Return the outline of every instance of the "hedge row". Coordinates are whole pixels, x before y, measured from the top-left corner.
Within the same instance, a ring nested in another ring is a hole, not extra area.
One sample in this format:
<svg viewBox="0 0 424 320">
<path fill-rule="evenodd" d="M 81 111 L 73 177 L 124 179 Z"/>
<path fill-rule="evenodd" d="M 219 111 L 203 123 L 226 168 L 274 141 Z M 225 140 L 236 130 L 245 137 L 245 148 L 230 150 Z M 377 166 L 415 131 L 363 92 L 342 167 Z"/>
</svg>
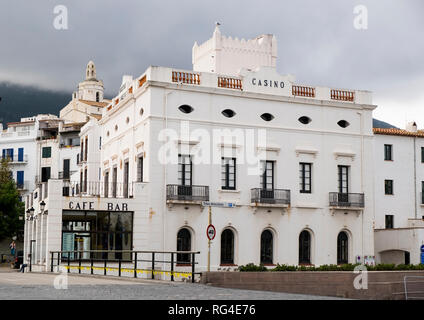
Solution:
<svg viewBox="0 0 424 320">
<path fill-rule="evenodd" d="M 252 263 L 247 264 L 239 267 L 238 270 L 242 272 L 250 272 L 273 271 L 353 271 L 355 267 L 361 265 L 359 264 L 330 265 L 322 265 L 317 267 L 313 266 L 293 266 L 282 264 L 283 265 L 277 264 L 277 266 L 271 269 L 266 267 L 263 265 L 256 265 Z M 382 271 L 405 270 L 424 270 L 424 264 L 414 265 L 409 265 L 401 264 L 397 265 L 393 264 L 380 264 L 373 266 L 366 266 L 368 271 Z"/>
</svg>

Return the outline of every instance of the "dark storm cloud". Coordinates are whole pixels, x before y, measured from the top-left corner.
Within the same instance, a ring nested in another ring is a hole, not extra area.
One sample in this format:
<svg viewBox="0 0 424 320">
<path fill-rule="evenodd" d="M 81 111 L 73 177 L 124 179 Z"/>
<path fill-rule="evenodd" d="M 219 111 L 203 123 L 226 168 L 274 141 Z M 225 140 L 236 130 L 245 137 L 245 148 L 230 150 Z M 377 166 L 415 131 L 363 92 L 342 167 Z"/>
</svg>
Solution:
<svg viewBox="0 0 424 320">
<path fill-rule="evenodd" d="M 393 0 L 353 1 L 349 0 L 247 1 L 141 1 L 131 0 L 113 1 L 109 0 L 13 1 L 0 0 L 0 80 L 36 85 L 47 88 L 72 91 L 83 76 L 86 63 L 91 59 L 95 61 L 99 77 L 104 81 L 108 96 L 114 95 L 119 87 L 123 74 L 140 75 L 150 64 L 191 69 L 191 51 L 194 41 L 201 43 L 212 35 L 215 20 L 222 23 L 221 31 L 224 35 L 241 38 L 251 38 L 264 33 L 274 33 L 278 41 L 278 72 L 295 74 L 298 83 L 346 88 L 368 89 L 375 92 L 376 104 L 380 101 L 390 102 L 391 96 L 397 94 L 391 101 L 409 99 L 410 103 L 418 106 L 423 96 L 414 96 L 424 83 L 424 21 L 423 17 L 424 3 L 420 0 Z M 70 30 L 60 31 L 53 29 L 53 8 L 61 3 L 68 8 Z M 360 4 L 366 5 L 369 15 L 368 30 L 359 31 L 353 27 L 354 7 Z"/>
</svg>

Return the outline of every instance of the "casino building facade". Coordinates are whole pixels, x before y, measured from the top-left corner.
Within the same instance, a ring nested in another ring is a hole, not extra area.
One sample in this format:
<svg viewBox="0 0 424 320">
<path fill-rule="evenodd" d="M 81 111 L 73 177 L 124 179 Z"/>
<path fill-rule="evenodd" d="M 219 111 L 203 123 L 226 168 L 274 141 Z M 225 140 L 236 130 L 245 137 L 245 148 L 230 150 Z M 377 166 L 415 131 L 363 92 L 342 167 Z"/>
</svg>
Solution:
<svg viewBox="0 0 424 320">
<path fill-rule="evenodd" d="M 208 224 L 208 209 L 202 206 L 203 201 L 228 202 L 236 204 L 233 208 L 212 208 L 212 218 L 217 234 L 211 245 L 211 270 L 232 269 L 247 263 L 310 265 L 374 262 L 374 150 L 372 113 L 376 106 L 372 104 L 372 94 L 367 91 L 308 86 L 296 83 L 293 76 L 279 74 L 276 70 L 277 49 L 275 36 L 265 35 L 247 41 L 224 37 L 217 26 L 211 39 L 193 47 L 193 71 L 161 67 L 150 67 L 138 77 L 124 76 L 119 94 L 103 107 L 101 117 L 92 117 L 80 131 L 79 179 L 71 182 L 53 178 L 35 190 L 40 196 L 31 202 L 27 199 L 26 208 L 31 216 L 25 225 L 25 253 L 33 252 L 33 264 L 43 270 L 49 268 L 49 251 L 68 250 L 122 250 L 199 251 L 199 270 L 206 270 L 208 246 L 206 231 Z"/>
</svg>

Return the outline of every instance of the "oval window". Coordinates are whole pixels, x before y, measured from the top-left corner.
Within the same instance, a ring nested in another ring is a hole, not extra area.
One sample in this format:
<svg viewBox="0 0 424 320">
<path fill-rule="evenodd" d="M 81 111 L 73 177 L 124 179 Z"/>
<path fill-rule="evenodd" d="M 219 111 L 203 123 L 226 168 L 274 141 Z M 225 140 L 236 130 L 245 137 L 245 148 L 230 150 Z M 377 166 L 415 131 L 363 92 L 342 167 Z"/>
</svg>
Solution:
<svg viewBox="0 0 424 320">
<path fill-rule="evenodd" d="M 236 114 L 233 110 L 229 109 L 226 109 L 222 111 L 222 113 L 225 117 L 230 118 L 234 117 Z"/>
<path fill-rule="evenodd" d="M 187 105 L 183 105 L 178 108 L 181 112 L 182 112 L 187 114 L 192 112 L 194 110 L 191 106 Z"/>
<path fill-rule="evenodd" d="M 143 116 L 144 112 L 144 110 L 145 109 L 141 108 L 139 114 L 140 112 L 140 116 Z"/>
<path fill-rule="evenodd" d="M 344 120 L 340 120 L 337 124 L 341 127 L 344 128 L 348 127 L 350 124 L 348 121 Z"/>
<path fill-rule="evenodd" d="M 270 121 L 274 119 L 274 116 L 272 114 L 268 113 L 263 113 L 261 116 L 261 118 L 265 121 Z"/>
<path fill-rule="evenodd" d="M 298 121 L 305 125 L 310 123 L 312 120 L 312 119 L 306 116 L 303 116 L 299 118 Z"/>
</svg>

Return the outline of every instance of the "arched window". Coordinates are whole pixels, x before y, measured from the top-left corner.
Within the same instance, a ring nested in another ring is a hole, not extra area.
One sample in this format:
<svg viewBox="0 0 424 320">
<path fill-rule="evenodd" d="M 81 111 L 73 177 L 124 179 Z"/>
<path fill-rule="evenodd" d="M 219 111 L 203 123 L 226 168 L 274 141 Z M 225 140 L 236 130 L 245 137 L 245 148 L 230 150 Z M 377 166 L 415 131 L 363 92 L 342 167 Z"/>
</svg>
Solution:
<svg viewBox="0 0 424 320">
<path fill-rule="evenodd" d="M 311 237 L 310 233 L 306 230 L 304 230 L 300 233 L 299 240 L 299 264 L 311 264 Z"/>
<path fill-rule="evenodd" d="M 263 264 L 272 264 L 273 262 L 273 236 L 271 231 L 269 230 L 264 230 L 261 235 L 261 253 L 260 262 Z"/>
<path fill-rule="evenodd" d="M 177 237 L 177 251 L 191 251 L 191 235 L 189 230 L 185 228 L 183 228 L 178 232 Z M 177 263 L 183 264 L 186 263 L 190 263 L 190 255 L 188 254 L 177 254 Z"/>
<path fill-rule="evenodd" d="M 221 237 L 221 264 L 234 264 L 234 234 L 232 230 L 228 229 L 227 229 L 222 232 Z"/>
<path fill-rule="evenodd" d="M 96 92 L 96 102 L 99 102 L 100 101 L 100 97 L 99 92 Z"/>
<path fill-rule="evenodd" d="M 347 264 L 348 262 L 348 236 L 346 232 L 343 231 L 338 234 L 337 241 L 337 264 Z"/>
</svg>

